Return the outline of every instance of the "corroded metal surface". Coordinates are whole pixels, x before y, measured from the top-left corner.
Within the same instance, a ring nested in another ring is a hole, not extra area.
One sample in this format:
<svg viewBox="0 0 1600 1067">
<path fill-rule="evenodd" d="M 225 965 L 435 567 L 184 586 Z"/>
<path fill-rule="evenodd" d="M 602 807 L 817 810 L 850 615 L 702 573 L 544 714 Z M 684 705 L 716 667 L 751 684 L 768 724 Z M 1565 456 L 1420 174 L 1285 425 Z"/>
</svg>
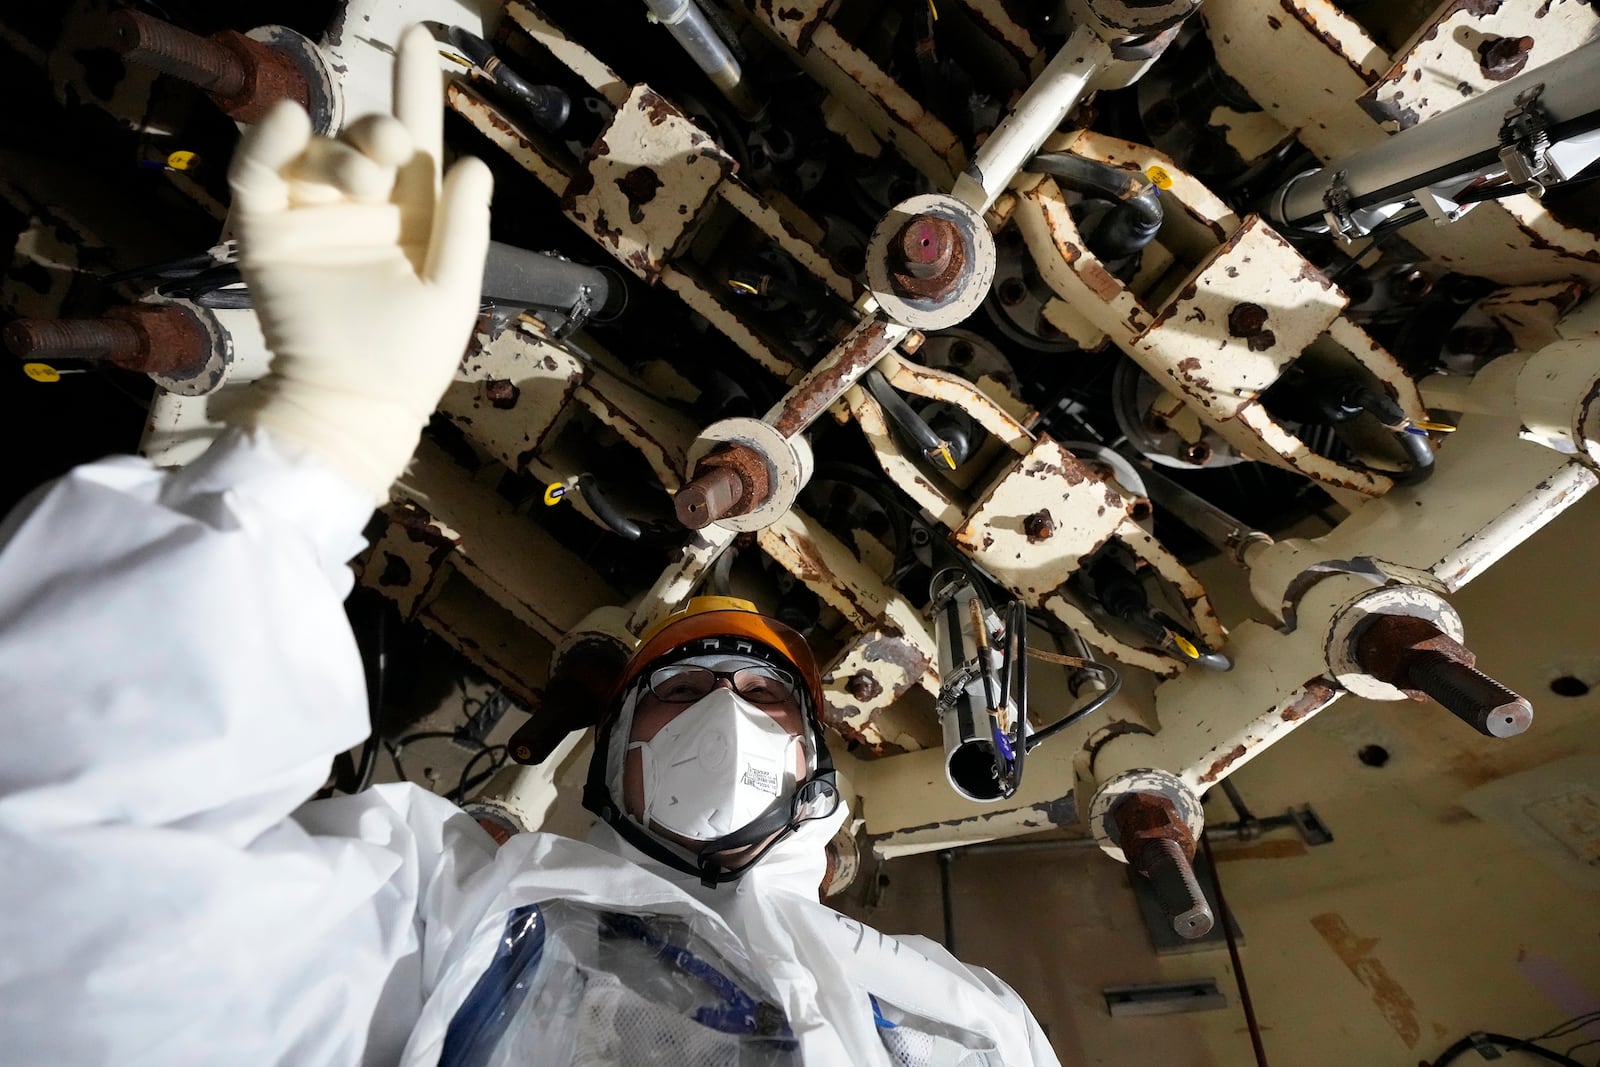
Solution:
<svg viewBox="0 0 1600 1067">
<path fill-rule="evenodd" d="M 542 340 L 513 326 L 492 337 L 482 333 L 475 335 L 450 387 L 441 399 L 438 409 L 456 423 L 466 434 L 513 470 L 518 470 L 543 447 L 552 431 L 557 427 L 585 373 L 583 363 L 560 346 Z"/>
<path fill-rule="evenodd" d="M 1045 436 L 998 478 L 952 534 L 954 544 L 1029 603 L 1037 605 L 1077 570 L 1082 560 L 1104 544 L 1128 516 L 1129 501 L 1064 448 Z M 1030 540 L 1025 525 L 1027 517 L 1047 507 L 1054 518 L 1054 534 L 1046 540 Z"/>
<path fill-rule="evenodd" d="M 861 376 L 894 347 L 909 331 L 905 327 L 877 317 L 869 317 L 856 326 L 828 355 L 803 377 L 767 416 L 767 420 L 784 436 L 793 436 L 801 432 L 849 390 Z"/>
<path fill-rule="evenodd" d="M 514 120 L 471 89 L 458 82 L 452 82 L 447 89 L 448 105 L 551 190 L 560 193 L 571 178 L 561 163 L 541 149 L 538 143 Z"/>
<path fill-rule="evenodd" d="M 734 160 L 681 110 L 647 86 L 636 85 L 596 141 L 585 153 L 581 169 L 574 175 L 562 195 L 563 210 L 634 274 L 648 281 L 657 280 L 666 261 L 700 219 L 718 184 L 734 170 Z"/>
<path fill-rule="evenodd" d="M 1565 0 L 1541 3 L 1446 3 L 1420 27 L 1407 50 L 1396 55 L 1389 71 L 1357 99 L 1368 115 L 1390 132 L 1410 128 L 1526 70 L 1533 70 L 1571 50 L 1573 43 L 1591 38 L 1600 28 L 1600 14 L 1589 5 Z"/>
</svg>

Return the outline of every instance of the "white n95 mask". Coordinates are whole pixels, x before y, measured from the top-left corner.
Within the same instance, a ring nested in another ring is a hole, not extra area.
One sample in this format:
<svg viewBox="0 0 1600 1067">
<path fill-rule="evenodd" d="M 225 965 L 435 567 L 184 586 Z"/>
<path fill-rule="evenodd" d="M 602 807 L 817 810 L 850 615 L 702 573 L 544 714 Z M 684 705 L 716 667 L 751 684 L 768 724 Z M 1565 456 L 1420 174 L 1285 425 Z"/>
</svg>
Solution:
<svg viewBox="0 0 1600 1067">
<path fill-rule="evenodd" d="M 744 700 L 729 688 L 719 687 L 675 717 L 648 741 L 629 743 L 627 751 L 640 750 L 645 821 L 693 841 L 714 841 L 746 826 L 771 808 L 780 797 L 787 806 L 795 785 L 795 747 L 802 743 L 759 707 Z"/>
</svg>

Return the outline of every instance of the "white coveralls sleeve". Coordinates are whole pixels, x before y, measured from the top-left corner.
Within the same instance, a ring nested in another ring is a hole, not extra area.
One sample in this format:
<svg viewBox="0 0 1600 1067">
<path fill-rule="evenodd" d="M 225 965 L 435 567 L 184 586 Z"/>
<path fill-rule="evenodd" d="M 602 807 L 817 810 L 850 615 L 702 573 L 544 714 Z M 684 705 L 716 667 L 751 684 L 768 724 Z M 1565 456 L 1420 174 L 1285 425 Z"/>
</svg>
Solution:
<svg viewBox="0 0 1600 1067">
<path fill-rule="evenodd" d="M 311 459 L 287 456 L 265 432 L 235 432 L 187 469 L 165 474 L 130 456 L 83 466 L 21 504 L 0 529 L 0 875 L 0 1062 L 23 1064 L 354 1063 L 396 1060 L 431 982 L 433 948 L 453 932 L 427 930 L 418 909 L 445 908 L 463 880 L 493 858 L 488 836 L 451 804 L 408 786 L 382 787 L 290 817 L 324 780 L 332 757 L 366 736 L 368 725 L 361 663 L 341 607 L 372 498 Z"/>
</svg>

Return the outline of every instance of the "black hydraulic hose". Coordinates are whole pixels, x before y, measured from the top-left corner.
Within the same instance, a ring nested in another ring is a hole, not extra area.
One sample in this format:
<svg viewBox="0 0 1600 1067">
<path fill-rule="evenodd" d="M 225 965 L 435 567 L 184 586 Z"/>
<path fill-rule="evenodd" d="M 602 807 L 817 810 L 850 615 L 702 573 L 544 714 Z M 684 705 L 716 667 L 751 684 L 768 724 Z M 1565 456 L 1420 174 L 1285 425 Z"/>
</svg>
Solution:
<svg viewBox="0 0 1600 1067">
<path fill-rule="evenodd" d="M 1066 153 L 1041 153 L 1033 158 L 1027 169 L 1049 174 L 1065 187 L 1092 197 L 1114 201 L 1116 206 L 1102 216 L 1084 236 L 1088 249 L 1099 258 L 1108 262 L 1126 258 L 1144 249 L 1154 239 L 1162 224 L 1164 215 L 1157 187 L 1141 172 Z"/>
<path fill-rule="evenodd" d="M 604 496 L 592 475 L 585 472 L 577 478 L 577 487 L 587 505 L 604 524 L 614 532 L 625 539 L 635 541 L 639 540 L 642 534 L 642 530 L 638 523 L 624 515 Z"/>
<path fill-rule="evenodd" d="M 862 378 L 869 392 L 883 409 L 887 417 L 928 456 L 938 455 L 947 448 L 947 444 L 889 383 L 881 371 L 872 368 Z"/>
<path fill-rule="evenodd" d="M 547 132 L 555 132 L 565 125 L 570 115 L 570 96 L 557 86 L 532 84 L 504 64 L 487 41 L 457 26 L 450 26 L 447 32 L 450 43 L 460 50 L 488 79 L 516 103 L 534 123 Z"/>
<path fill-rule="evenodd" d="M 1431 476 L 1434 469 L 1434 453 L 1430 440 L 1424 435 L 1407 429 L 1397 433 L 1396 438 L 1402 449 L 1406 452 L 1409 463 L 1408 467 L 1403 471 L 1391 473 L 1390 476 L 1397 485 L 1408 486 L 1419 484 Z"/>
<path fill-rule="evenodd" d="M 1405 469 L 1397 472 L 1383 471 L 1398 485 L 1409 486 L 1419 484 L 1431 477 L 1434 467 L 1434 451 L 1426 433 L 1414 432 L 1398 402 L 1387 395 L 1358 382 L 1351 382 L 1336 390 L 1323 405 L 1324 410 L 1335 423 L 1345 422 L 1364 412 L 1369 413 L 1394 434 L 1397 442 L 1406 455 L 1408 464 Z"/>
</svg>

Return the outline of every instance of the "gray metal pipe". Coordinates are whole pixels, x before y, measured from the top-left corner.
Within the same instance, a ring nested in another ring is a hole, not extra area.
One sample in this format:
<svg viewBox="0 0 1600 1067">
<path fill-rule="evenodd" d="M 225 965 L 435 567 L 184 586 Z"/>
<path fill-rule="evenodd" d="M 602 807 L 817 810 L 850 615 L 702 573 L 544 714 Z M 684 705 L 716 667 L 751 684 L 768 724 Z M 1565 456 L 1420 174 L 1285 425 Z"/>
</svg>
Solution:
<svg viewBox="0 0 1600 1067">
<path fill-rule="evenodd" d="M 1396 202 L 1416 191 L 1458 177 L 1464 180 L 1477 172 L 1499 167 L 1500 130 L 1508 112 L 1516 108 L 1516 96 L 1536 86 L 1543 86 L 1537 103 L 1550 119 L 1552 143 L 1562 138 L 1561 126 L 1569 126 L 1569 137 L 1600 117 L 1600 42 L 1590 43 L 1532 71 L 1526 72 L 1445 112 L 1397 134 L 1383 142 L 1291 179 L 1275 195 L 1271 215 L 1276 223 L 1291 227 L 1320 227 L 1326 207 L 1324 199 L 1341 173 L 1352 210 Z"/>
<path fill-rule="evenodd" d="M 672 35 L 688 55 L 746 120 L 754 121 L 760 118 L 763 108 L 753 97 L 744 83 L 739 63 L 726 44 L 693 0 L 645 0 L 646 5 L 654 16 Z"/>
<path fill-rule="evenodd" d="M 508 306 L 553 308 L 587 319 L 589 313 L 610 310 L 607 305 L 614 300 L 610 280 L 600 270 L 544 253 L 523 249 L 497 242 L 491 242 L 486 260 L 481 295 L 490 302 Z"/>
</svg>

